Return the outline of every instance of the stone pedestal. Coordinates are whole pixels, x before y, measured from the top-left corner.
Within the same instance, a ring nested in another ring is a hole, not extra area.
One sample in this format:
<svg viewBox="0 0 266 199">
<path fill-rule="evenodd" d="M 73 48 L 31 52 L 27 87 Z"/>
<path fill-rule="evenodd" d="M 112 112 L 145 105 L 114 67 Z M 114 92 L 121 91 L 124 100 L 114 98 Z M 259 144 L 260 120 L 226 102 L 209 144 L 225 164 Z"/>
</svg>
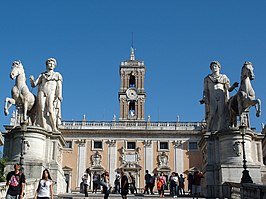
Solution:
<svg viewBox="0 0 266 199">
<path fill-rule="evenodd" d="M 205 174 L 206 185 L 205 183 L 206 196 L 220 195 L 221 197 L 222 191 L 222 184 L 226 182 L 231 182 L 240 183 L 242 175 L 243 167 L 243 149 L 242 142 L 244 137 L 247 165 L 247 169 L 254 183 L 262 183 L 262 176 L 261 172 L 264 168 L 262 160 L 262 147 L 261 142 L 263 138 L 263 135 L 257 133 L 250 129 L 246 129 L 245 134 L 242 139 L 241 132 L 237 129 L 232 129 L 227 131 L 219 132 L 212 133 L 208 132 L 205 133 L 200 143 L 200 148 L 203 154 L 204 158 L 203 163 L 203 171 Z"/>
<path fill-rule="evenodd" d="M 61 164 L 62 156 L 62 147 L 64 146 L 65 142 L 60 132 L 48 132 L 44 129 L 40 127 L 32 126 L 26 126 L 22 127 L 18 126 L 12 129 L 8 129 L 7 128 L 8 132 L 5 136 L 4 155 L 8 160 L 6 168 L 5 167 L 6 172 L 13 170 L 13 164 L 21 162 L 21 150 L 24 151 L 23 156 L 24 157 L 23 164 L 24 173 L 27 179 L 40 179 L 44 169 L 48 169 L 54 182 L 54 194 L 64 193 L 66 190 L 66 184 L 64 179 L 64 175 Z M 24 136 L 24 142 L 22 143 L 23 138 Z"/>
</svg>

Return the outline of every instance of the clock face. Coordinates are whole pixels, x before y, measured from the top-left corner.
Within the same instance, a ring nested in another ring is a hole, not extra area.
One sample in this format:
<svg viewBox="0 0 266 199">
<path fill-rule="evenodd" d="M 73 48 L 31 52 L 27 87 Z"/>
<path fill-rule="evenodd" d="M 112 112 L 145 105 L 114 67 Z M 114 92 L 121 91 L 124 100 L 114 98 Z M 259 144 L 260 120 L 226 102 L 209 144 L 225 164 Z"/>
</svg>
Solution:
<svg viewBox="0 0 266 199">
<path fill-rule="evenodd" d="M 129 100 L 136 100 L 137 98 L 137 91 L 135 89 L 129 88 L 126 92 L 127 96 Z"/>
</svg>

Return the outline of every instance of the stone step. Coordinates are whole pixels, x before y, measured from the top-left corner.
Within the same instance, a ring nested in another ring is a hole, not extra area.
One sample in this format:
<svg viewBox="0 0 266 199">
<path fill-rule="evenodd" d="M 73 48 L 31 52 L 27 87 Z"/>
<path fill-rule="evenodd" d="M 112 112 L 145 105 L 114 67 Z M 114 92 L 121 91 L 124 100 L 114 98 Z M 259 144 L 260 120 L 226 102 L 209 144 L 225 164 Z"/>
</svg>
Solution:
<svg viewBox="0 0 266 199">
<path fill-rule="evenodd" d="M 102 199 L 104 195 L 104 194 L 99 193 L 95 194 L 89 194 L 89 196 L 88 197 L 84 197 L 84 194 L 78 193 L 74 193 L 70 194 L 62 194 L 54 198 L 57 199 Z M 127 197 L 129 199 L 144 199 L 142 198 L 149 199 L 160 199 L 161 197 L 157 194 L 153 195 L 135 194 L 128 194 Z M 119 194 L 110 194 L 109 197 L 111 199 L 122 199 L 121 195 Z M 194 198 L 190 195 L 186 195 L 182 196 L 173 199 L 185 198 L 190 199 Z M 166 198 L 173 198 L 172 196 L 170 197 L 169 195 L 165 195 Z M 197 197 L 200 198 L 205 198 L 203 197 Z"/>
</svg>

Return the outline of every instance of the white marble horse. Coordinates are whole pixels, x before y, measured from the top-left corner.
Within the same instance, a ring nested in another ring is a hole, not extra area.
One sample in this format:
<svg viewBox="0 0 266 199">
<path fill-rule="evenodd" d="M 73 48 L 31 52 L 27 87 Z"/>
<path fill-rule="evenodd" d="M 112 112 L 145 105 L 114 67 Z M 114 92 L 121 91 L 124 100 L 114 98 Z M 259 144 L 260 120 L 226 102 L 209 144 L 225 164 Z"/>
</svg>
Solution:
<svg viewBox="0 0 266 199">
<path fill-rule="evenodd" d="M 21 61 L 14 61 L 12 64 L 12 69 L 10 73 L 10 77 L 13 81 L 15 78 L 15 84 L 12 89 L 11 92 L 12 98 L 6 98 L 5 103 L 4 111 L 5 115 L 9 115 L 9 111 L 8 111 L 11 106 L 15 104 L 20 116 L 20 122 L 27 122 L 27 115 L 30 118 L 29 123 L 34 124 L 35 120 L 35 112 L 34 108 L 35 102 L 35 96 L 30 92 L 26 83 L 25 73 Z"/>
<path fill-rule="evenodd" d="M 259 117 L 261 112 L 261 103 L 260 99 L 256 99 L 255 94 L 255 92 L 252 87 L 251 82 L 255 77 L 253 70 L 252 63 L 250 62 L 245 62 L 242 68 L 241 75 L 241 81 L 239 89 L 236 95 L 232 96 L 229 101 L 230 124 L 230 125 L 235 128 L 237 125 L 237 116 L 240 116 L 240 125 L 250 127 L 249 120 L 249 110 L 251 106 L 255 106 L 256 110 L 256 116 Z"/>
</svg>

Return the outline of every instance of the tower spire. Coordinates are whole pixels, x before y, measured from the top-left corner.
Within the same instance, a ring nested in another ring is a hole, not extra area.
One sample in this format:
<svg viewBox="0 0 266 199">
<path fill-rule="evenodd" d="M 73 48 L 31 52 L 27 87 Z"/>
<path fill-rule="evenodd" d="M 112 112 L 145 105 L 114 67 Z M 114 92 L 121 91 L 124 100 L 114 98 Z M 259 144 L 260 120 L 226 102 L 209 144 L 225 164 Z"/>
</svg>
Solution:
<svg viewBox="0 0 266 199">
<path fill-rule="evenodd" d="M 131 51 L 130 60 L 135 60 L 135 50 L 133 46 L 133 31 L 132 33 L 132 38 Z"/>
</svg>

